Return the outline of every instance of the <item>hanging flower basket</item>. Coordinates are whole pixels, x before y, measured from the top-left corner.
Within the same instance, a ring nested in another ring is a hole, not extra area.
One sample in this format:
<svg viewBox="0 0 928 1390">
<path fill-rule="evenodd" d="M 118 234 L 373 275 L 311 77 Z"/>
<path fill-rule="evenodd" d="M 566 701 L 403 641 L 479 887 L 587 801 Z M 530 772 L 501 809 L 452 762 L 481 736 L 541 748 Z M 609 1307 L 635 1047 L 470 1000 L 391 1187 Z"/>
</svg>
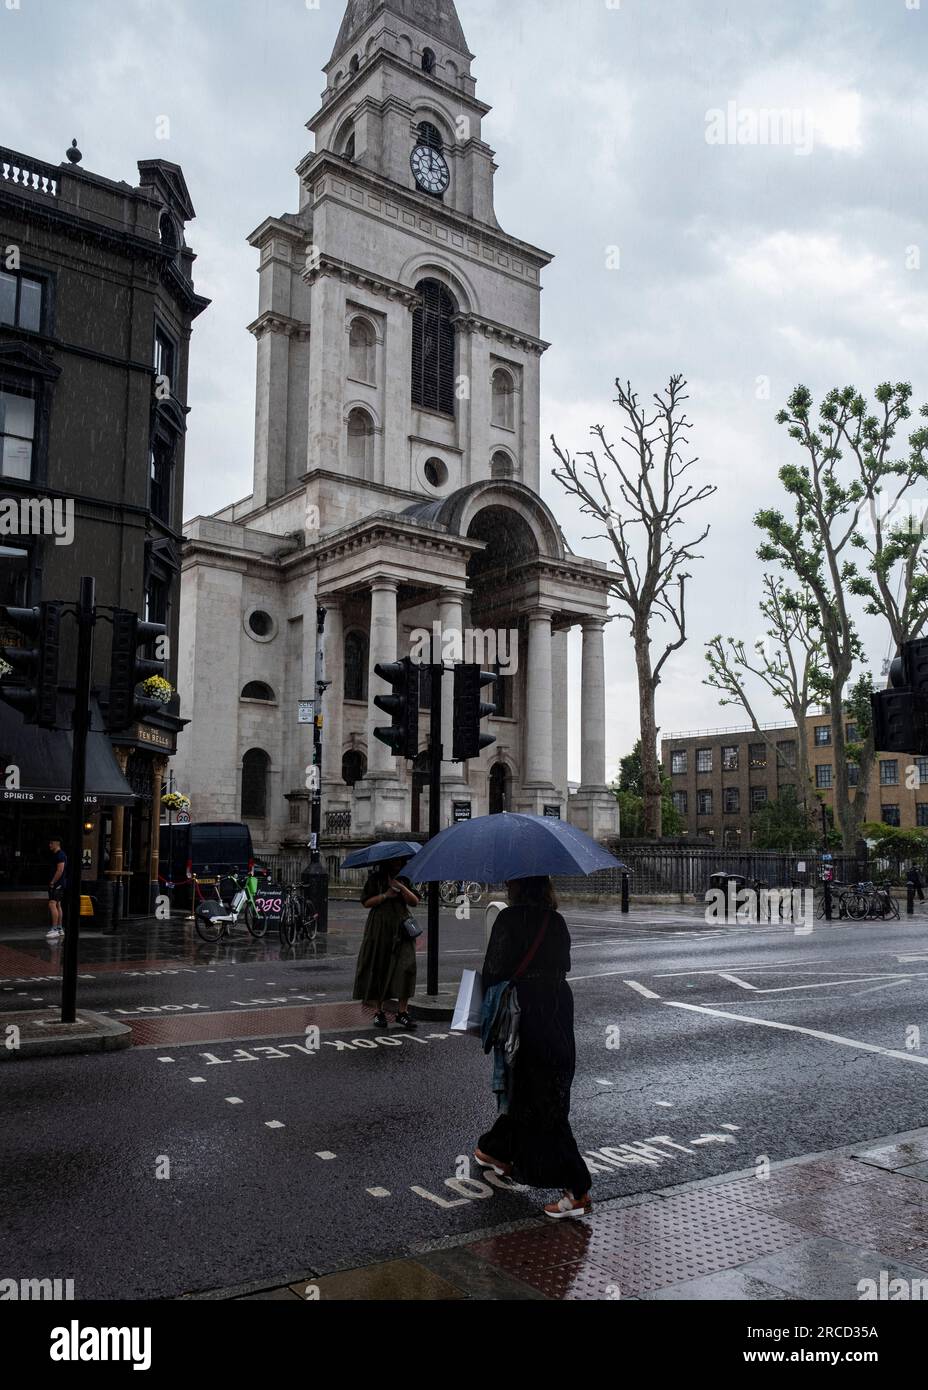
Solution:
<svg viewBox="0 0 928 1390">
<path fill-rule="evenodd" d="M 169 681 L 159 676 L 151 676 L 142 685 L 142 690 L 146 696 L 166 706 L 171 700 L 175 692 Z"/>
<path fill-rule="evenodd" d="M 189 810 L 190 804 L 190 799 L 186 796 L 177 792 L 170 792 L 164 794 L 161 799 L 161 805 L 168 809 L 179 812 Z"/>
</svg>

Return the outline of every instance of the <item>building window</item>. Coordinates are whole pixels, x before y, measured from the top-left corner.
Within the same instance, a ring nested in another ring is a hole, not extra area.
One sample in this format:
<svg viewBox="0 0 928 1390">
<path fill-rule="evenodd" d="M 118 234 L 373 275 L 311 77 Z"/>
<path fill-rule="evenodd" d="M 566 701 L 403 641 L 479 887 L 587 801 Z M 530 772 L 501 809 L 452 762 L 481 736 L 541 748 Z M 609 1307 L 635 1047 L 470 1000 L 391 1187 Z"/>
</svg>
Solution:
<svg viewBox="0 0 928 1390">
<path fill-rule="evenodd" d="M 32 392 L 3 385 L 0 389 L 0 476 L 28 480 L 32 475 L 35 435 L 35 399 Z"/>
<path fill-rule="evenodd" d="M 849 722 L 846 727 L 846 741 L 850 743 L 855 743 L 859 741 L 859 733 L 857 725 Z"/>
<path fill-rule="evenodd" d="M 681 816 L 685 816 L 688 811 L 688 795 L 686 791 L 677 791 L 672 794 L 672 802 L 674 810 Z"/>
<path fill-rule="evenodd" d="M 343 157 L 350 161 L 354 161 L 356 154 L 356 135 L 352 130 L 345 143 L 343 151 Z"/>
<path fill-rule="evenodd" d="M 816 726 L 814 730 L 814 745 L 817 747 L 830 746 L 832 741 L 832 732 L 830 724 L 829 725 Z"/>
<path fill-rule="evenodd" d="M 495 689 L 495 696 L 490 698 L 497 705 L 497 718 L 512 718 L 514 706 L 513 700 L 514 682 L 512 677 L 501 674 L 499 667 L 497 665 L 497 681 Z"/>
<path fill-rule="evenodd" d="M 360 68 L 360 57 L 356 54 L 351 59 L 349 65 L 349 70 L 350 74 L 354 75 L 358 73 Z"/>
<path fill-rule="evenodd" d="M 358 782 L 364 779 L 367 769 L 367 760 L 364 754 L 358 750 L 350 750 L 344 754 L 342 761 L 342 779 L 347 785 L 352 787 Z"/>
<path fill-rule="evenodd" d="M 918 770 L 919 780 L 919 785 L 925 785 L 928 781 L 928 757 L 916 757 L 915 763 Z"/>
<path fill-rule="evenodd" d="M 362 318 L 354 318 L 351 323 L 349 335 L 349 374 L 351 378 L 369 384 L 375 384 L 376 376 L 376 333 L 370 322 Z"/>
<path fill-rule="evenodd" d="M 739 751 L 737 746 L 727 746 L 722 748 L 722 769 L 726 772 L 737 771 L 739 766 Z"/>
<path fill-rule="evenodd" d="M 515 467 L 510 457 L 502 451 L 498 451 L 492 456 L 491 465 L 491 477 L 501 479 L 512 478 L 515 474 Z"/>
<path fill-rule="evenodd" d="M 712 769 L 712 749 L 698 749 L 696 752 L 696 769 L 697 773 L 711 773 Z"/>
<path fill-rule="evenodd" d="M 833 767 L 829 764 L 815 766 L 816 789 L 830 789 L 833 784 Z"/>
<path fill-rule="evenodd" d="M 429 48 L 424 48 L 422 55 L 422 70 L 426 73 L 431 74 L 434 70 L 436 62 L 436 56 L 433 50 Z"/>
<path fill-rule="evenodd" d="M 894 785 L 898 785 L 899 781 L 897 760 L 884 760 L 880 762 L 880 774 L 879 778 L 881 786 Z"/>
<path fill-rule="evenodd" d="M 492 382 L 492 425 L 502 428 L 514 430 L 514 383 L 511 374 L 503 369 L 498 369 L 493 373 Z"/>
<path fill-rule="evenodd" d="M 701 816 L 707 816 L 713 814 L 713 795 L 711 790 L 697 791 L 697 814 Z"/>
<path fill-rule="evenodd" d="M 685 749 L 671 752 L 671 769 L 672 775 L 682 775 L 687 773 L 687 753 Z"/>
<path fill-rule="evenodd" d="M 443 460 L 434 457 L 427 460 L 424 466 L 424 475 L 429 486 L 438 489 L 444 486 L 448 482 L 449 471 Z"/>
<path fill-rule="evenodd" d="M 491 815 L 501 814 L 510 810 L 511 796 L 511 773 L 509 767 L 502 763 L 497 763 L 492 767 L 489 777 L 489 811 Z"/>
<path fill-rule="evenodd" d="M 149 576 L 145 591 L 145 621 L 167 625 L 169 608 L 170 584 L 165 576 L 154 573 Z"/>
<path fill-rule="evenodd" d="M 763 743 L 749 744 L 749 767 L 752 769 L 765 769 L 767 765 L 767 746 Z"/>
<path fill-rule="evenodd" d="M 172 395 L 176 395 L 176 348 L 170 337 L 160 327 L 155 329 L 155 346 L 154 361 L 156 380 L 156 386 L 166 386 Z"/>
<path fill-rule="evenodd" d="M 149 507 L 153 516 L 166 525 L 170 525 L 171 516 L 174 449 L 165 439 L 158 438 L 153 442 L 150 452 L 150 472 Z"/>
<path fill-rule="evenodd" d="M 768 792 L 766 788 L 762 787 L 752 787 L 750 790 L 750 809 L 752 814 L 760 810 L 768 802 Z"/>
<path fill-rule="evenodd" d="M 345 636 L 344 655 L 344 674 L 345 686 L 344 699 L 349 700 L 366 702 L 368 697 L 368 640 L 364 634 L 357 632 L 350 632 Z"/>
<path fill-rule="evenodd" d="M 274 621 L 270 614 L 263 610 L 256 609 L 249 613 L 247 620 L 247 627 L 251 635 L 258 640 L 268 641 L 275 635 L 276 629 Z"/>
<path fill-rule="evenodd" d="M 40 332 L 42 328 L 43 295 L 44 287 L 43 282 L 23 274 L 0 271 L 0 323 L 33 332 Z"/>
<path fill-rule="evenodd" d="M 374 425 L 371 416 L 364 409 L 354 409 L 349 414 L 347 426 L 348 456 L 349 464 L 359 477 L 370 477 L 373 458 Z"/>
<path fill-rule="evenodd" d="M 267 814 L 267 796 L 270 759 L 267 753 L 259 749 L 251 749 L 244 755 L 242 767 L 241 815 L 243 819 L 264 819 Z"/>
<path fill-rule="evenodd" d="M 898 804 L 883 804 L 881 808 L 881 818 L 884 824 L 893 827 L 900 827 L 900 808 Z"/>
<path fill-rule="evenodd" d="M 274 703 L 276 699 L 273 689 L 263 682 L 255 681 L 246 684 L 241 693 L 241 698 L 269 703 Z"/>
<path fill-rule="evenodd" d="M 795 740 L 777 741 L 777 754 L 780 765 L 790 768 L 795 768 L 797 765 L 797 745 Z"/>
<path fill-rule="evenodd" d="M 724 814 L 736 814 L 740 813 L 740 790 L 737 788 L 725 788 L 723 795 Z"/>
<path fill-rule="evenodd" d="M 856 788 L 859 784 L 859 764 L 849 762 L 846 764 L 848 784 L 849 788 Z"/>
<path fill-rule="evenodd" d="M 31 552 L 27 547 L 0 545 L 0 606 L 23 607 L 29 606 L 31 583 Z M 19 640 L 19 634 L 11 634 L 0 637 L 0 645 L 15 645 Z"/>
<path fill-rule="evenodd" d="M 413 314 L 412 375 L 412 404 L 453 416 L 455 412 L 455 331 L 453 320 L 457 310 L 452 296 L 439 281 L 428 279 L 417 284 L 417 291 L 421 298 Z"/>
<path fill-rule="evenodd" d="M 928 827 L 928 802 L 916 804 L 916 825 L 919 827 Z"/>
</svg>

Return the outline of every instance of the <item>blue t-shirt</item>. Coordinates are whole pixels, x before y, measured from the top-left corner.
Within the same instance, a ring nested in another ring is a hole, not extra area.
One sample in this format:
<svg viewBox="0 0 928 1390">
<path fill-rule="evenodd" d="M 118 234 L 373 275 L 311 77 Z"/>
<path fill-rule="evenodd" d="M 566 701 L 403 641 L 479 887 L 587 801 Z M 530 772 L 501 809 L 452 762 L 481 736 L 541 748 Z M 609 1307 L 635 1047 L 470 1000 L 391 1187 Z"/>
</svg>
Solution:
<svg viewBox="0 0 928 1390">
<path fill-rule="evenodd" d="M 53 855 L 53 876 L 59 864 L 64 866 L 63 872 L 61 876 L 57 881 L 57 886 L 63 888 L 67 888 L 67 867 L 68 859 L 66 853 L 61 849 Z"/>
</svg>

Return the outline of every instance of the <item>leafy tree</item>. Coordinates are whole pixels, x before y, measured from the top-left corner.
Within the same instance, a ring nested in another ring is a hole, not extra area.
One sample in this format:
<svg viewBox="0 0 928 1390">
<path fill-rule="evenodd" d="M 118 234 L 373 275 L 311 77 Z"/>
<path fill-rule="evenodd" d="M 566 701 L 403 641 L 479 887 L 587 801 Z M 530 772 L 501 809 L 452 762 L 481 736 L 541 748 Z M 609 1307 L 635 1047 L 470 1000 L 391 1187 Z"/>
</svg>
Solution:
<svg viewBox="0 0 928 1390">
<path fill-rule="evenodd" d="M 820 829 L 814 825 L 808 804 L 801 802 L 794 789 L 785 786 L 777 799 L 766 803 L 751 818 L 754 847 L 763 850 L 791 851 L 811 849 L 820 842 Z"/>
<path fill-rule="evenodd" d="M 643 791 L 644 783 L 641 752 L 641 740 L 637 740 L 631 753 L 621 759 L 619 779 L 613 790 L 620 807 L 620 825 L 622 837 L 632 839 L 646 836 Z M 667 836 L 677 836 L 684 827 L 684 821 L 673 805 L 671 779 L 662 773 L 662 833 Z"/>
<path fill-rule="evenodd" d="M 709 498 L 717 489 L 713 485 L 694 486 L 686 476 L 695 460 L 685 458 L 691 425 L 685 414 L 686 382 L 682 375 L 673 375 L 664 393 L 654 393 L 653 406 L 644 407 L 629 383 L 616 380 L 617 402 L 625 417 L 621 447 L 608 441 L 604 425 L 593 426 L 590 431 L 601 447 L 605 462 L 592 449 L 573 457 L 552 438 L 552 445 L 560 465 L 552 471 L 567 492 L 579 498 L 581 513 L 594 517 L 603 529 L 596 535 L 611 542 L 616 560 L 613 589 L 623 611 L 620 616 L 629 622 L 636 660 L 642 757 L 645 832 L 649 838 L 661 836 L 663 801 L 654 699 L 665 663 L 686 641 L 685 588 L 689 565 L 710 528 L 687 538 L 680 536 L 691 508 Z M 670 627 L 656 661 L 652 646 L 657 622 Z"/>
<path fill-rule="evenodd" d="M 924 528 L 897 524 L 912 489 L 928 477 L 928 429 L 922 427 L 911 433 L 903 457 L 893 457 L 897 430 L 910 416 L 911 385 L 883 383 L 875 391 L 876 406 L 871 412 L 863 395 L 853 386 L 832 389 L 819 406 L 817 427 L 813 422 L 814 400 L 807 387 L 797 386 L 777 418 L 805 455 L 802 463 L 785 465 L 778 475 L 793 504 L 791 518 L 775 507 L 758 511 L 754 522 L 766 535 L 757 553 L 762 560 L 780 564 L 814 598 L 825 653 L 835 766 L 834 805 L 845 848 L 852 848 L 865 810 L 865 797 L 850 799 L 844 721 L 846 693 L 854 667 L 863 655 L 849 600 L 864 596 L 869 614 L 885 617 L 897 643 L 917 635 L 928 618 L 928 587 L 923 549 Z M 928 418 L 928 405 L 920 413 Z"/>
</svg>

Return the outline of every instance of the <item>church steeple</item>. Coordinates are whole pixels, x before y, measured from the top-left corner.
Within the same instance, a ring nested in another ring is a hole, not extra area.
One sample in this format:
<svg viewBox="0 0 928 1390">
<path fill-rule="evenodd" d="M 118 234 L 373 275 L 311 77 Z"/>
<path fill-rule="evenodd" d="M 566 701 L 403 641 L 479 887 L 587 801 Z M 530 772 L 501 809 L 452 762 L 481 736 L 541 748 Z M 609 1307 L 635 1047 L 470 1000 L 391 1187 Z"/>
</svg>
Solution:
<svg viewBox="0 0 928 1390">
<path fill-rule="evenodd" d="M 381 12 L 387 14 L 463 55 L 471 56 L 453 0 L 349 0 L 334 48 L 331 62 L 341 58 Z"/>
</svg>

